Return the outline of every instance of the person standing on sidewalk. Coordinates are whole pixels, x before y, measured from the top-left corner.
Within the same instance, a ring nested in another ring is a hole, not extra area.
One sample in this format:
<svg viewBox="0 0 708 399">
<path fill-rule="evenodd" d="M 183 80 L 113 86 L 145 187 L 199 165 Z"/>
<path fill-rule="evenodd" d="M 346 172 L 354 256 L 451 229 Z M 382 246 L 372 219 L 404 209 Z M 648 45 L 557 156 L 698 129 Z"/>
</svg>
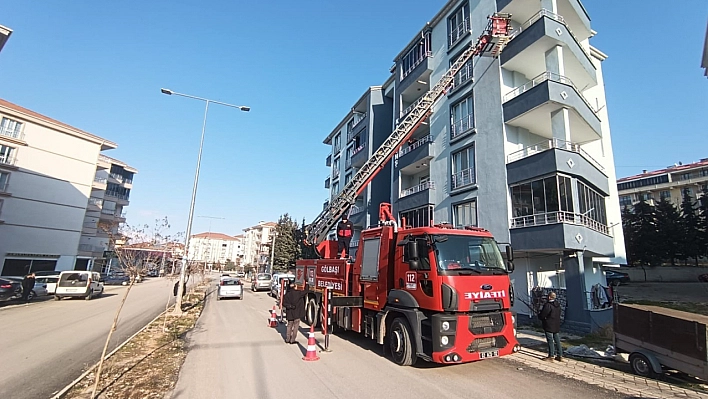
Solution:
<svg viewBox="0 0 708 399">
<path fill-rule="evenodd" d="M 34 289 L 35 283 L 35 273 L 30 273 L 23 278 L 22 283 L 22 299 L 25 303 L 29 303 L 31 291 Z"/>
<path fill-rule="evenodd" d="M 286 318 L 287 322 L 285 342 L 289 344 L 296 344 L 297 333 L 298 333 L 300 321 L 305 315 L 305 298 L 309 290 L 306 283 L 303 290 L 297 290 L 295 286 L 290 286 L 289 281 L 285 280 L 289 286 L 283 299 L 283 305 L 286 310 Z"/>
<path fill-rule="evenodd" d="M 551 361 L 555 358 L 556 361 L 562 361 L 562 348 L 559 334 L 561 321 L 560 322 L 561 310 L 560 306 L 556 300 L 556 292 L 550 292 L 548 296 L 548 301 L 544 306 L 539 314 L 539 318 L 542 322 L 542 326 L 544 330 L 548 346 L 548 357 L 543 359 L 546 361 Z"/>
</svg>

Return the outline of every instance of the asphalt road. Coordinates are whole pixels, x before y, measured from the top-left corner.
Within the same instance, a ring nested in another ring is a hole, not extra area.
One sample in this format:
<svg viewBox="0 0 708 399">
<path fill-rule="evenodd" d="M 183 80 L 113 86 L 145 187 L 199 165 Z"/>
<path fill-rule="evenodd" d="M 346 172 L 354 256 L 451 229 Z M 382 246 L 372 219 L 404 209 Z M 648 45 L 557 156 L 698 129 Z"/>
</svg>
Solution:
<svg viewBox="0 0 708 399">
<path fill-rule="evenodd" d="M 622 398 L 623 396 L 573 380 L 539 372 L 505 359 L 494 359 L 462 365 L 442 366 L 419 361 L 415 367 L 400 367 L 381 355 L 381 347 L 353 332 L 331 337 L 331 353 L 319 353 L 321 360 L 314 362 L 301 361 L 307 346 L 306 327 L 302 324 L 297 346 L 283 343 L 284 326 L 280 325 L 277 329 L 267 327 L 268 311 L 275 302 L 264 292 L 256 293 L 246 290 L 245 300 L 217 300 L 210 297 L 198 324 L 189 337 L 190 349 L 171 399 L 272 398 L 436 398 L 478 397 L 483 398 Z M 317 331 L 318 343 L 322 343 L 321 335 Z"/>
<path fill-rule="evenodd" d="M 47 300 L 26 305 L 0 307 L 0 398 L 25 399 L 35 399 L 48 398 L 79 376 L 85 369 L 98 361 L 107 335 L 123 293 L 128 288 L 121 286 L 106 286 L 104 296 L 88 301 L 81 299 Z M 164 310 L 168 297 L 173 300 L 172 291 L 173 282 L 162 278 L 154 278 L 135 285 L 132 289 L 122 311 L 118 327 L 111 340 L 109 351 L 136 332 Z"/>
</svg>

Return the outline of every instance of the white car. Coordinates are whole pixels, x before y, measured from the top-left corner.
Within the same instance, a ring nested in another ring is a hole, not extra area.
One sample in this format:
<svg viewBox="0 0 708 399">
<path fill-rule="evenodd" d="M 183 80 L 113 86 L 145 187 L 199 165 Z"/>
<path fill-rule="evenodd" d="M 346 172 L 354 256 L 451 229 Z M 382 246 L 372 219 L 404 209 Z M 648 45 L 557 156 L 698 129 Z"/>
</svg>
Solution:
<svg viewBox="0 0 708 399">
<path fill-rule="evenodd" d="M 99 273 L 95 272 L 73 270 L 75 271 L 62 271 L 55 291 L 55 300 L 59 300 L 65 297 L 81 297 L 87 300 L 91 299 L 102 294 L 104 290 L 104 286 Z"/>
<path fill-rule="evenodd" d="M 46 285 L 47 295 L 51 295 L 55 294 L 57 284 L 59 280 L 59 275 L 54 276 L 40 276 L 36 277 L 36 284 L 41 284 Z"/>
<path fill-rule="evenodd" d="M 217 292 L 217 300 L 221 300 L 223 298 L 234 298 L 243 299 L 243 285 L 238 279 L 234 278 L 227 278 L 223 277 L 220 281 L 219 286 Z"/>
</svg>

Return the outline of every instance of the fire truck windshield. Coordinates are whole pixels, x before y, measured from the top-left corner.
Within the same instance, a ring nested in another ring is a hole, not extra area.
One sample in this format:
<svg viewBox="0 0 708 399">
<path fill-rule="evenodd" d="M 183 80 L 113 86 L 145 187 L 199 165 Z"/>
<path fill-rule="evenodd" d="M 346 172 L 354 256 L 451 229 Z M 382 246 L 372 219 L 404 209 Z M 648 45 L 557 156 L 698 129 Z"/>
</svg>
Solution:
<svg viewBox="0 0 708 399">
<path fill-rule="evenodd" d="M 492 272 L 493 273 L 507 272 L 505 264 L 497 245 L 493 239 L 484 237 L 478 237 L 459 235 L 446 235 L 447 239 L 442 242 L 435 242 L 434 246 L 435 258 L 438 264 L 438 270 L 445 272 L 448 271 L 459 271 L 459 274 L 466 274 L 471 271 L 479 274 Z"/>
</svg>

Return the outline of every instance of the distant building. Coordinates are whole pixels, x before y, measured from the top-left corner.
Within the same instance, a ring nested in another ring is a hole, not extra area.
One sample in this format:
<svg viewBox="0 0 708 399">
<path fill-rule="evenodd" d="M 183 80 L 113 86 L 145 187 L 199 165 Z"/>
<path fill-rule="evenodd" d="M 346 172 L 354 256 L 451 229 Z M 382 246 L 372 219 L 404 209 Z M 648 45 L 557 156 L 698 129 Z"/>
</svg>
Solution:
<svg viewBox="0 0 708 399">
<path fill-rule="evenodd" d="M 708 158 L 704 158 L 699 161 L 684 165 L 680 163 L 663 169 L 652 171 L 645 170 L 640 174 L 619 179 L 617 183 L 620 204 L 622 208 L 627 207 L 631 209 L 637 202 L 644 200 L 653 205 L 665 197 L 678 206 L 682 202 L 684 194 L 690 195 L 694 200 L 701 197 L 703 191 L 708 188 Z"/>
<path fill-rule="evenodd" d="M 257 225 L 244 229 L 244 240 L 243 238 L 244 247 L 243 266 L 255 268 L 259 270 L 265 270 L 265 266 L 270 256 L 270 246 L 274 235 L 275 227 L 278 225 L 274 222 L 268 222 L 260 221 Z"/>
<path fill-rule="evenodd" d="M 2 275 L 20 275 L 33 271 L 102 269 L 111 233 L 117 232 L 118 225 L 125 220 L 123 210 L 128 203 L 134 169 L 117 160 L 104 156 L 100 152 L 116 148 L 117 144 L 4 100 L 0 100 L 0 262 Z"/>
<path fill-rule="evenodd" d="M 229 261 L 236 262 L 243 252 L 242 243 L 242 239 L 222 233 L 210 232 L 193 235 L 191 236 L 189 244 L 188 256 L 189 260 L 205 263 L 212 266 L 216 264 L 224 265 Z"/>
</svg>

